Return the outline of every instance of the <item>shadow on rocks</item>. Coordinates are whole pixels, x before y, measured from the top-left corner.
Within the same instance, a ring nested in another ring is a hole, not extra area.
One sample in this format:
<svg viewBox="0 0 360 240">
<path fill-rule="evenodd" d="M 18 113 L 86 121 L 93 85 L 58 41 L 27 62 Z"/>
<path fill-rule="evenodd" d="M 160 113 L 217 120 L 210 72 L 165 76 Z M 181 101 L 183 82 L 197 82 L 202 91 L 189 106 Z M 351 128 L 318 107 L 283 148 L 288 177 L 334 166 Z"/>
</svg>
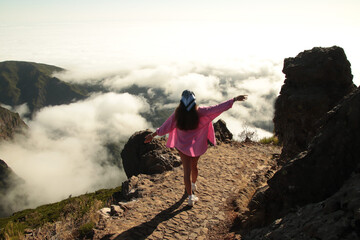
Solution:
<svg viewBox="0 0 360 240">
<path fill-rule="evenodd" d="M 162 211 L 149 221 L 143 223 L 139 225 L 125 231 L 114 238 L 114 234 L 109 234 L 103 237 L 102 240 L 106 240 L 111 238 L 116 240 L 133 239 L 145 239 L 153 233 L 157 228 L 159 224 L 170 219 L 184 211 L 191 209 L 192 208 L 187 205 L 185 206 L 179 209 L 178 209 L 187 198 L 187 194 L 185 192 L 181 199 L 168 208 Z"/>
</svg>

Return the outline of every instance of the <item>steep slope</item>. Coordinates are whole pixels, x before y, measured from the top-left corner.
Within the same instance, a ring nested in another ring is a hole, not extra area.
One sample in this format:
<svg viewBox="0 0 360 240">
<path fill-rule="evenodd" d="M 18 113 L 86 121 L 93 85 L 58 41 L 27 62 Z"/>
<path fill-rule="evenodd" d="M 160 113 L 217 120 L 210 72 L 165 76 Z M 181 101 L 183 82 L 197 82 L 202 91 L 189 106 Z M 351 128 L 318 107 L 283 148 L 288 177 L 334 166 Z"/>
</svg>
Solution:
<svg viewBox="0 0 360 240">
<path fill-rule="evenodd" d="M 0 218 L 3 217 L 7 216 L 13 212 L 12 206 L 9 205 L 7 201 L 3 201 L 7 196 L 11 190 L 13 188 L 19 186 L 24 183 L 24 180 L 17 176 L 11 168 L 4 161 L 0 159 L 0 200 L 1 198 L 0 205 Z M 12 200 L 19 202 L 26 201 L 26 195 L 22 194 L 23 193 L 18 193 L 16 197 Z"/>
<path fill-rule="evenodd" d="M 15 133 L 23 131 L 21 130 L 28 127 L 27 126 L 21 119 L 19 115 L 20 114 L 14 113 L 0 106 L 0 141 L 2 140 L 6 140 L 11 139 L 14 135 Z"/>
<path fill-rule="evenodd" d="M 20 179 L 4 161 L 0 159 L 0 193 L 5 193 L 6 190 L 16 183 L 16 182 L 21 181 Z"/>
<path fill-rule="evenodd" d="M 31 113 L 45 106 L 69 103 L 75 100 L 84 99 L 86 96 L 86 92 L 70 84 L 64 82 L 52 76 L 53 72 L 63 71 L 63 69 L 58 67 L 42 64 L 30 62 L 10 61 L 0 62 L 0 102 L 12 106 L 23 104 L 23 103 L 27 103 Z"/>
</svg>

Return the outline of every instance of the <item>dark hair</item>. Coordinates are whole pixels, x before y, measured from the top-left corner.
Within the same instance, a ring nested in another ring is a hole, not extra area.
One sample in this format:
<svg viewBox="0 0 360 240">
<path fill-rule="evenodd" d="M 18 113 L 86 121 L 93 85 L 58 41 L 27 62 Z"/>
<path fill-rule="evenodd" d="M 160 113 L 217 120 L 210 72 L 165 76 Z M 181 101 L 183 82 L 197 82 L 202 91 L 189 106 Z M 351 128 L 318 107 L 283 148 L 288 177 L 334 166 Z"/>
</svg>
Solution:
<svg viewBox="0 0 360 240">
<path fill-rule="evenodd" d="M 187 111 L 185 106 L 181 101 L 178 107 L 177 107 L 175 111 L 175 115 L 176 125 L 178 129 L 183 130 L 192 130 L 197 128 L 199 123 L 199 118 L 196 106 L 196 104 L 189 110 L 191 111 Z"/>
</svg>

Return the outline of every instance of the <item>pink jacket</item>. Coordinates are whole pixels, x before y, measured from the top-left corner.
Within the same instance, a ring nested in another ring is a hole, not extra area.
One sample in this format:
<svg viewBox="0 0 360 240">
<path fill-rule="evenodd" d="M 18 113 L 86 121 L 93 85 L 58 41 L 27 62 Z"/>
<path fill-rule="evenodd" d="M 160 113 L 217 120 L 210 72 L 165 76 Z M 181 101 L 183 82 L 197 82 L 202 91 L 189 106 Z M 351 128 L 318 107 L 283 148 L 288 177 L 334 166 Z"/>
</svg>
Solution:
<svg viewBox="0 0 360 240">
<path fill-rule="evenodd" d="M 207 140 L 216 145 L 215 135 L 213 126 L 212 121 L 223 112 L 231 108 L 235 100 L 231 99 L 220 104 L 214 106 L 206 107 L 198 107 L 199 120 L 199 124 L 197 128 L 193 130 L 189 130 L 185 131 L 176 128 L 175 114 L 173 113 L 156 131 L 159 136 L 162 136 L 169 133 L 169 135 L 166 146 L 172 148 L 176 148 L 186 155 L 194 157 L 199 156 L 205 153 L 208 145 Z"/>
</svg>

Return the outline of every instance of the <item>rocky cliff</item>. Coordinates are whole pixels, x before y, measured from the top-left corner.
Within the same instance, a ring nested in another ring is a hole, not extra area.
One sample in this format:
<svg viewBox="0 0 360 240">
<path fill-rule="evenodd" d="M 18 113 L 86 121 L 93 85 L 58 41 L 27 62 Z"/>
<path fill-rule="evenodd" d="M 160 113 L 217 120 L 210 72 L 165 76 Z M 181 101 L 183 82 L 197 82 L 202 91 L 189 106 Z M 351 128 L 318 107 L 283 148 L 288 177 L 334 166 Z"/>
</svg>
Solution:
<svg viewBox="0 0 360 240">
<path fill-rule="evenodd" d="M 7 140 L 11 139 L 14 135 L 16 133 L 22 132 L 22 130 L 27 128 L 27 125 L 25 124 L 17 113 L 14 113 L 0 106 L 0 140 Z"/>
<path fill-rule="evenodd" d="M 359 163 L 360 155 L 360 138 L 358 138 L 360 117 L 360 88 L 348 96 L 343 101 L 324 117 L 322 128 L 312 142 L 308 150 L 292 160 L 286 165 L 269 180 L 267 190 L 259 191 L 250 204 L 253 209 L 253 220 L 257 218 L 256 224 L 263 224 L 267 222 L 272 222 L 269 226 L 251 231 L 245 239 L 351 239 L 360 239 L 360 167 Z"/>
<path fill-rule="evenodd" d="M 4 161 L 0 159 L 0 192 L 3 193 L 13 185 L 15 179 L 19 179 L 9 166 Z"/>
<path fill-rule="evenodd" d="M 1 198 L 0 205 L 0 217 L 6 216 L 12 213 L 13 209 L 4 200 L 5 196 L 8 195 L 12 188 L 18 186 L 24 182 L 21 178 L 16 175 L 8 165 L 4 161 L 0 159 L 0 200 Z M 23 122 L 18 113 L 14 113 L 0 106 L 0 141 L 7 141 L 13 139 L 14 135 L 18 133 L 22 133 L 29 127 Z"/>
<path fill-rule="evenodd" d="M 342 70 L 349 75 L 346 82 L 338 82 L 338 92 L 344 90 L 351 92 L 343 98 L 334 93 L 333 95 L 337 102 L 331 110 L 315 119 L 313 110 L 323 108 L 318 106 L 310 107 L 310 111 L 302 111 L 302 116 L 297 114 L 298 120 L 286 118 L 292 110 L 296 115 L 294 99 L 298 99 L 299 109 L 308 104 L 321 105 L 323 100 L 325 106 L 329 108 L 329 97 L 321 94 L 311 97 L 309 102 L 305 96 L 299 101 L 300 97 L 291 95 L 284 98 L 285 85 L 290 83 L 285 81 L 282 92 L 277 101 L 283 108 L 276 108 L 278 124 L 278 129 L 290 132 L 282 135 L 284 146 L 282 152 L 286 157 L 295 156 L 289 159 L 279 171 L 269 180 L 267 185 L 258 190 L 248 205 L 249 211 L 241 216 L 242 222 L 240 226 L 244 229 L 251 229 L 255 227 L 266 226 L 261 228 L 250 231 L 245 239 L 360 239 L 360 197 L 359 192 L 360 180 L 360 139 L 358 135 L 360 131 L 360 87 L 353 91 L 354 86 L 350 81 L 349 70 Z M 325 64 L 320 72 L 329 71 L 332 75 L 327 78 L 335 81 L 339 67 L 333 70 Z M 314 49 L 317 51 L 330 52 L 334 51 L 343 56 L 341 49 L 334 47 L 329 49 Z M 304 132 L 298 141 L 290 136 L 294 135 L 300 131 Z M 329 89 L 324 85 L 314 86 L 314 94 L 320 88 Z M 335 62 L 334 57 L 331 53 L 328 57 L 330 62 Z M 305 123 L 310 124 L 312 127 L 302 127 Z M 288 110 L 285 109 L 286 101 L 289 101 Z M 315 70 L 312 74 L 317 78 L 318 74 Z M 285 65 L 291 64 L 291 59 L 290 63 L 285 61 Z M 286 113 L 278 112 L 282 109 Z M 279 120 L 284 116 L 283 121 Z M 298 126 L 294 123 L 298 121 Z"/>
<path fill-rule="evenodd" d="M 0 198 L 2 201 L 0 201 L 0 217 L 4 217 L 7 216 L 13 212 L 13 210 L 11 207 L 4 199 L 11 189 L 24 183 L 24 180 L 17 176 L 11 168 L 4 161 L 0 159 Z M 18 195 L 16 201 L 20 202 L 25 201 L 26 196 L 19 194 Z"/>
<path fill-rule="evenodd" d="M 293 157 L 300 152 L 305 150 L 315 134 L 318 127 L 317 122 L 325 113 L 331 109 L 345 96 L 351 92 L 356 88 L 352 81 L 353 77 L 351 73 L 350 64 L 346 57 L 344 50 L 340 47 L 334 46 L 335 47 L 325 48 L 317 47 L 300 53 L 294 58 L 288 58 L 284 60 L 283 72 L 285 75 L 285 80 L 275 104 L 275 108 L 274 123 L 275 133 L 283 144 L 283 149 L 281 157 L 284 161 Z"/>
</svg>

